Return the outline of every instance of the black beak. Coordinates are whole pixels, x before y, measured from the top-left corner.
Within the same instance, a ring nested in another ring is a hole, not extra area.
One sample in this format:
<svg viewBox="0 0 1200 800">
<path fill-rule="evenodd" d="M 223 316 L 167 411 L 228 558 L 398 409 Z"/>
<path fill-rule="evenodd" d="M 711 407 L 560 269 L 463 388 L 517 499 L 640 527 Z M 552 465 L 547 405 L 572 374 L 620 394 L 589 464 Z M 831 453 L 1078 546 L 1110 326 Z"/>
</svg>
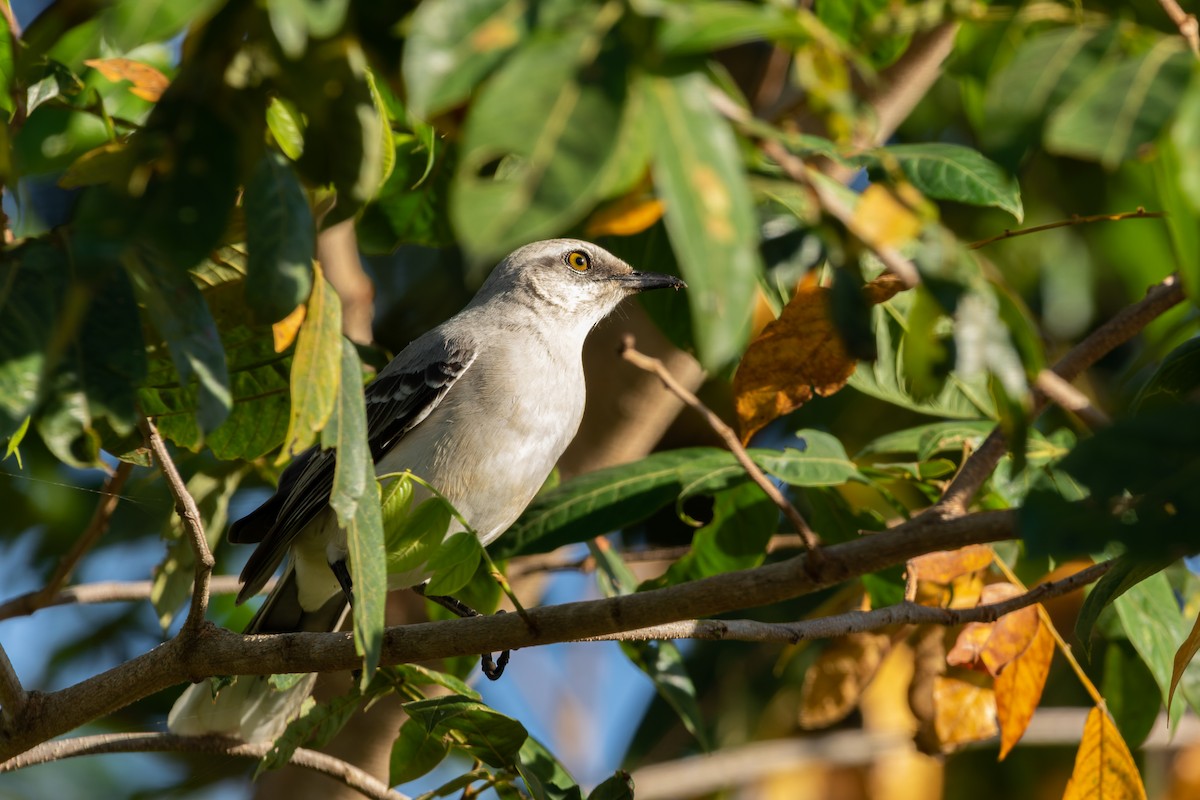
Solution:
<svg viewBox="0 0 1200 800">
<path fill-rule="evenodd" d="M 683 289 L 687 287 L 686 283 L 676 276 L 659 273 L 635 272 L 611 276 L 613 280 L 620 283 L 630 290 L 637 292 L 665 288 Z"/>
</svg>

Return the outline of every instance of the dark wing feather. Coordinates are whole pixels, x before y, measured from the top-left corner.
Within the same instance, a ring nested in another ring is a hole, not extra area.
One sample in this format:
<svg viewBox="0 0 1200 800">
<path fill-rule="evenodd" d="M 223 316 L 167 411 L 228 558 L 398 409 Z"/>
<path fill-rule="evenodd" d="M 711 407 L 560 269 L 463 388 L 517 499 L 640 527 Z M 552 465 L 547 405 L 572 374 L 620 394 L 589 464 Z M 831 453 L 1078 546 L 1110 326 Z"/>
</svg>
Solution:
<svg viewBox="0 0 1200 800">
<path fill-rule="evenodd" d="M 230 528 L 229 539 L 234 542 L 259 542 L 259 546 L 248 560 L 241 574 L 242 588 L 238 596 L 239 603 L 258 592 L 274 572 L 298 534 L 327 505 L 332 488 L 335 465 L 335 450 L 321 450 L 314 446 L 297 457 L 282 474 L 276 493 L 258 509 L 237 522 Z M 376 462 L 396 445 L 406 433 L 425 419 L 437 406 L 450 388 L 475 360 L 476 350 L 441 341 L 439 350 L 426 354 L 419 362 L 387 370 L 365 388 L 368 445 Z"/>
</svg>

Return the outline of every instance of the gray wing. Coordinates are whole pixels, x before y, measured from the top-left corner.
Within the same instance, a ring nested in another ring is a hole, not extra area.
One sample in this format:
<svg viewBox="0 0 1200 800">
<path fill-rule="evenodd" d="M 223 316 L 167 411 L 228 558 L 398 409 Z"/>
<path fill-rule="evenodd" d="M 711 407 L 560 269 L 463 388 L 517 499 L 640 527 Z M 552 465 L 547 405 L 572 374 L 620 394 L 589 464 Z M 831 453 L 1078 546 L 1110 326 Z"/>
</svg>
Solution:
<svg viewBox="0 0 1200 800">
<path fill-rule="evenodd" d="M 405 434 L 429 416 L 453 385 L 476 359 L 477 351 L 474 347 L 435 338 L 429 347 L 419 340 L 408 347 L 373 381 L 365 387 L 368 444 L 373 458 L 376 462 L 399 442 Z M 236 600 L 240 603 L 258 592 L 274 572 L 298 534 L 327 506 L 333 483 L 336 452 L 313 446 L 298 456 L 283 472 L 275 494 L 256 510 L 234 523 L 229 532 L 230 542 L 259 544 L 241 572 L 242 587 Z"/>
</svg>

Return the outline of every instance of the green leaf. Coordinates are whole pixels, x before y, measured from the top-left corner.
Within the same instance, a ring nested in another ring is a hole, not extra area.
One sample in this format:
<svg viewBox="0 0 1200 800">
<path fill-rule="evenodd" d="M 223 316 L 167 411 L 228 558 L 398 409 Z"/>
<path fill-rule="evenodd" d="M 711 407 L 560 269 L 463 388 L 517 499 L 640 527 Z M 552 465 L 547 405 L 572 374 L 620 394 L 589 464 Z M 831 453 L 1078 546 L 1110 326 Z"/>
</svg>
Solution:
<svg viewBox="0 0 1200 800">
<path fill-rule="evenodd" d="M 1114 566 L 1090 589 L 1080 610 L 1075 627 L 1075 634 L 1086 655 L 1090 656 L 1092 631 L 1102 611 L 1111 603 L 1134 586 L 1165 569 L 1174 559 L 1151 562 L 1138 560 L 1127 557 L 1120 557 L 1115 560 Z"/>
<path fill-rule="evenodd" d="M 292 59 L 298 59 L 304 55 L 309 39 L 326 39 L 343 27 L 350 0 L 269 0 L 266 4 L 271 27 L 285 55 Z"/>
<path fill-rule="evenodd" d="M 313 282 L 313 260 L 315 256 L 315 227 L 304 190 L 288 163 L 277 153 L 267 152 L 260 160 L 246 185 L 243 200 L 246 223 L 247 268 L 246 295 L 248 304 L 263 320 L 275 322 L 285 317 L 311 294 Z"/>
<path fill-rule="evenodd" d="M 970 421 L 964 420 L 926 424 L 882 435 L 868 444 L 855 457 L 875 454 L 914 453 L 923 461 L 941 452 L 961 452 L 965 444 L 970 444 L 973 450 L 982 439 L 988 435 L 995 426 L 993 422 L 985 420 Z"/>
<path fill-rule="evenodd" d="M 269 131 L 282 152 L 290 159 L 294 161 L 298 160 L 304 152 L 304 121 L 292 102 L 274 96 L 267 107 L 266 118 Z"/>
<path fill-rule="evenodd" d="M 856 160 L 874 168 L 885 167 L 892 158 L 916 188 L 929 197 L 972 205 L 996 207 L 1008 212 L 1019 222 L 1023 220 L 1023 208 L 1018 184 L 1001 167 L 972 148 L 946 143 L 924 143 L 891 145 L 871 151 Z"/>
<path fill-rule="evenodd" d="M 127 258 L 126 265 L 139 299 L 168 347 L 181 383 L 187 385 L 194 377 L 197 381 L 198 390 L 195 422 L 200 433 L 216 428 L 229 414 L 232 404 L 229 373 L 217 326 L 203 296 L 186 271 L 130 254 Z"/>
<path fill-rule="evenodd" d="M 401 72 L 405 79 L 409 107 L 418 118 L 428 119 L 463 102 L 477 85 L 513 47 L 521 43 L 527 33 L 527 6 L 525 0 L 430 0 L 419 5 L 412 16 L 404 51 Z"/>
<path fill-rule="evenodd" d="M 1195 304 L 1200 297 L 1200 211 L 1200 197 L 1190 197 L 1185 189 L 1185 182 L 1191 180 L 1200 182 L 1200 178 L 1190 178 L 1189 174 L 1194 168 L 1192 155 L 1198 142 L 1179 142 L 1175 136 L 1159 142 L 1157 159 L 1154 164 L 1154 182 L 1161 206 L 1166 216 L 1165 221 L 1173 253 L 1185 290 Z M 1200 106 L 1200 99 L 1184 106 L 1189 114 L 1200 116 L 1200 109 L 1194 110 L 1189 106 Z M 1192 137 L 1200 141 L 1200 133 L 1193 133 Z"/>
<path fill-rule="evenodd" d="M 588 800 L 634 800 L 634 783 L 629 773 L 622 771 L 618 771 L 598 785 L 588 796 Z"/>
<path fill-rule="evenodd" d="M 800 429 L 794 435 L 804 442 L 804 447 L 775 450 L 752 448 L 749 452 L 755 462 L 764 470 L 791 485 L 808 487 L 840 485 L 860 477 L 856 466 L 848 457 L 840 441 L 835 437 L 825 432 L 812 429 Z"/>
<path fill-rule="evenodd" d="M 399 735 L 394 741 L 390 755 L 388 785 L 393 786 L 408 782 L 424 775 L 436 767 L 449 752 L 450 748 L 448 741 L 441 733 L 430 729 L 413 719 L 409 719 L 400 728 Z"/>
<path fill-rule="evenodd" d="M 516 720 L 499 713 L 473 698 L 458 694 L 404 703 L 404 709 L 412 721 L 430 733 L 439 735 L 491 767 L 502 768 L 514 766 L 519 752 L 528 738 L 527 730 Z"/>
<path fill-rule="evenodd" d="M 657 29 L 657 45 L 665 55 L 705 53 L 759 40 L 795 44 L 808 38 L 808 32 L 800 17 L 793 10 L 770 4 L 762 5 L 719 0 L 715 2 L 662 4 L 661 9 L 664 17 Z"/>
<path fill-rule="evenodd" d="M 326 425 L 337 404 L 340 387 L 342 348 L 342 312 L 340 299 L 315 262 L 311 262 L 314 276 L 305 319 L 300 329 L 291 368 L 291 405 L 286 443 L 277 460 L 277 465 L 286 462 L 315 442 L 318 433 Z M 357 375 L 354 383 L 361 383 Z"/>
<path fill-rule="evenodd" d="M 385 622 L 387 583 L 385 547 L 379 487 L 375 477 L 374 461 L 367 443 L 366 413 L 362 385 L 362 366 L 353 344 L 339 334 L 341 345 L 341 373 L 335 414 L 322 436 L 322 446 L 336 447 L 337 459 L 329 504 L 337 514 L 339 525 L 346 531 L 354 598 L 352 605 L 356 651 L 364 657 L 363 686 L 372 678 L 380 658 Z"/>
<path fill-rule="evenodd" d="M 25 176 L 42 174 L 64 170 L 85 153 L 105 143 L 108 139 L 108 133 L 102 120 L 93 114 L 54 104 L 43 104 L 34 111 L 12 138 L 14 165 L 18 174 Z"/>
<path fill-rule="evenodd" d="M 327 744 L 345 725 L 349 718 L 359 709 L 365 698 L 357 688 L 349 694 L 335 697 L 326 702 L 312 705 L 297 718 L 291 722 L 260 761 L 255 773 L 256 777 L 266 770 L 277 769 L 287 764 L 297 749 L 303 746 L 320 748 Z"/>
<path fill-rule="evenodd" d="M 655 185 L 666 206 L 664 220 L 683 275 L 689 284 L 687 296 L 696 330 L 695 337 L 699 360 L 708 369 L 720 369 L 741 355 L 747 341 L 756 282 L 762 271 L 757 245 L 758 227 L 741 157 L 730 124 L 713 109 L 709 94 L 713 88 L 702 73 L 695 72 L 674 76 L 653 76 L 643 79 L 642 90 L 647 94 L 646 113 L 654 133 L 652 169 Z"/>
<path fill-rule="evenodd" d="M 571 775 L 546 747 L 531 736 L 525 740 L 518 754 L 517 769 L 527 788 L 534 800 L 581 800 L 582 796 L 581 791 Z"/>
<path fill-rule="evenodd" d="M 1179 99 L 1191 78 L 1193 58 L 1178 37 L 1164 37 L 1142 56 L 1105 62 L 1050 117 L 1045 134 L 1045 147 L 1053 153 L 1098 161 L 1110 170 L 1136 154 L 1140 147 L 1156 139 L 1176 111 Z"/>
<path fill-rule="evenodd" d="M 1167 405 L 1175 405 L 1186 401 L 1200 385 L 1200 339 L 1191 337 L 1173 350 L 1164 358 L 1155 371 L 1139 391 L 1133 405 L 1135 409 L 1160 407 Z"/>
<path fill-rule="evenodd" d="M 449 505 L 440 497 L 429 497 L 410 512 L 396 508 L 394 501 L 389 496 L 389 504 L 385 506 L 385 541 L 387 572 L 393 583 L 403 583 L 407 580 L 399 577 L 411 575 L 415 585 L 426 578 L 429 570 L 426 562 L 440 549 L 453 516 Z"/>
<path fill-rule="evenodd" d="M 1180 100 L 1175 120 L 1170 130 L 1169 137 L 1177 153 L 1193 153 L 1200 149 L 1200 83 L 1192 82 Z M 1179 190 L 1194 213 L 1200 214 L 1200 165 L 1192 158 L 1179 159 L 1177 177 Z"/>
<path fill-rule="evenodd" d="M 1163 698 L 1169 695 L 1175 653 L 1186 634 L 1185 622 L 1167 577 L 1160 572 L 1130 587 L 1125 593 L 1115 598 L 1114 604 L 1125 632 L 1153 675 Z M 1182 710 L 1183 693 L 1178 693 L 1169 712 L 1171 718 L 1177 719 Z"/>
<path fill-rule="evenodd" d="M 474 533 L 466 531 L 458 531 L 445 540 L 429 560 L 427 568 L 431 577 L 425 589 L 426 593 L 432 595 L 451 595 L 469 582 L 475 573 L 484 551 Z"/>
<path fill-rule="evenodd" d="M 1112 716 L 1124 740 L 1130 748 L 1139 748 L 1150 732 L 1157 718 L 1162 701 L 1153 675 L 1129 643 L 1118 639 L 1109 643 L 1105 651 L 1103 679 L 1100 689 L 1108 710 Z"/>
<path fill-rule="evenodd" d="M 556 235 L 590 211 L 604 185 L 605 172 L 619 132 L 625 85 L 625 60 L 616 57 L 595 61 L 602 37 L 622 8 L 613 4 L 594 15 L 590 25 L 531 39 L 485 84 L 471 106 L 464 130 L 450 208 L 452 220 L 465 248 L 477 258 L 498 256 L 528 241 Z"/>
<path fill-rule="evenodd" d="M 414 664 L 402 664 L 390 667 L 381 668 L 380 673 L 388 675 L 388 679 L 394 682 L 402 682 L 417 685 L 436 685 L 447 689 L 453 694 L 461 695 L 480 700 L 480 695 L 463 681 L 453 675 Z"/>
<path fill-rule="evenodd" d="M 7 24 L 3 24 L 0 28 L 0 108 L 6 115 L 10 115 L 15 107 L 12 95 L 14 71 L 12 40 L 12 33 Z M 32 111 L 33 106 L 27 105 L 27 111 Z"/>
</svg>

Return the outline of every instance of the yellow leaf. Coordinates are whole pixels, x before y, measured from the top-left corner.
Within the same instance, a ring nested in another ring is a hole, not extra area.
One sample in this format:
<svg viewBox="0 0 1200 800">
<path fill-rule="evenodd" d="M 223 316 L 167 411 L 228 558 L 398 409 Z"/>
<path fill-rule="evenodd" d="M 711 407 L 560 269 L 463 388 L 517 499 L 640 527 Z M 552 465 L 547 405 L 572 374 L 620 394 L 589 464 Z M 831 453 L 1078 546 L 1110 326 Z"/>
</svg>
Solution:
<svg viewBox="0 0 1200 800">
<path fill-rule="evenodd" d="M 992 689 L 984 685 L 988 678 L 977 673 L 966 672 L 953 675 L 937 676 L 934 683 L 935 729 L 938 741 L 944 751 L 951 751 L 963 745 L 992 738 L 997 732 L 995 695 Z"/>
<path fill-rule="evenodd" d="M 131 83 L 130 92 L 134 95 L 150 102 L 157 102 L 169 84 L 169 80 L 162 72 L 149 65 L 123 58 L 86 59 L 85 64 L 95 69 L 108 80 L 114 82 L 125 80 Z"/>
<path fill-rule="evenodd" d="M 828 305 L 829 289 L 818 286 L 814 278 L 804 281 L 778 319 L 768 324 L 750 345 L 739 366 L 734 379 L 735 403 L 743 441 L 747 441 L 757 431 L 773 420 L 800 407 L 815 395 L 828 396 L 841 389 L 855 369 L 856 362 L 847 352 L 833 324 Z M 864 286 L 865 299 L 871 304 L 882 303 L 904 287 L 894 276 L 885 275 Z"/>
<path fill-rule="evenodd" d="M 909 569 L 915 571 L 916 580 L 948 584 L 956 577 L 987 568 L 993 560 L 993 554 L 989 545 L 971 545 L 957 550 L 933 552 L 912 559 L 909 563 Z"/>
<path fill-rule="evenodd" d="M 1071 777 L 1066 788 L 1063 800 L 1145 800 L 1146 793 L 1132 755 L 1113 722 L 1104 711 L 1097 707 L 1089 713 Z"/>
<path fill-rule="evenodd" d="M 922 220 L 891 191 L 881 184 L 872 183 L 862 194 L 854 211 L 854 220 L 858 231 L 869 244 L 879 247 L 897 247 L 914 239 L 921 232 Z"/>
<path fill-rule="evenodd" d="M 281 320 L 273 324 L 272 331 L 275 352 L 281 353 L 289 347 L 294 342 L 306 316 L 307 306 L 302 303 Z"/>
<path fill-rule="evenodd" d="M 1040 701 L 1055 649 L 1054 637 L 1046 625 L 1039 620 L 1038 628 L 1033 639 L 1022 653 L 1003 668 L 994 684 L 998 719 L 1001 731 L 1001 744 L 999 757 L 1002 761 L 1023 735 Z"/>
<path fill-rule="evenodd" d="M 801 694 L 799 721 L 802 728 L 809 729 L 824 728 L 841 720 L 855 708 L 863 691 L 869 684 L 890 648 L 890 637 L 886 634 L 867 632 L 842 636 L 830 643 L 806 672 Z"/>
<path fill-rule="evenodd" d="M 586 232 L 589 237 L 597 237 L 606 235 L 621 236 L 629 236 L 642 232 L 656 223 L 663 216 L 664 204 L 659 198 L 647 197 L 640 192 L 621 198 L 599 210 L 591 216 L 586 227 Z"/>
</svg>

